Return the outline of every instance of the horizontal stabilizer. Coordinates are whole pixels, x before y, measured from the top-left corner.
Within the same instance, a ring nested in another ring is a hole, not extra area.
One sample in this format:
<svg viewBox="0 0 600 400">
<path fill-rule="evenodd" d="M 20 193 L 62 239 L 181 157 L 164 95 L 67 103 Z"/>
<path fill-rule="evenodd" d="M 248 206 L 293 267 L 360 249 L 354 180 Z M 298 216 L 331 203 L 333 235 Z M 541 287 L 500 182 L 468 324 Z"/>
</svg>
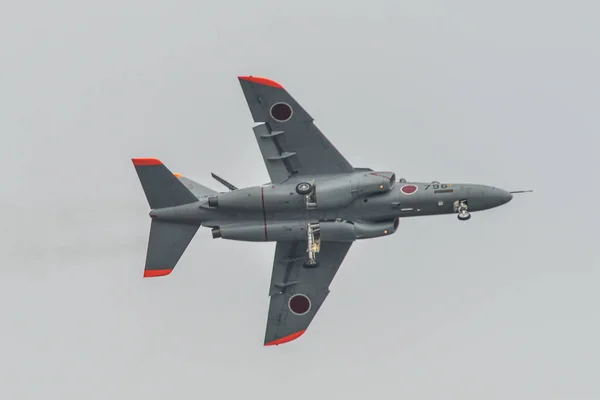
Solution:
<svg viewBox="0 0 600 400">
<path fill-rule="evenodd" d="M 199 225 L 178 224 L 153 219 L 151 225 L 145 266 L 144 277 L 153 277 L 169 275 L 176 265 L 183 254 L 199 228 Z"/>
<path fill-rule="evenodd" d="M 172 172 L 159 160 L 155 158 L 133 158 L 132 160 L 148 202 L 151 209 L 170 207 L 191 203 L 199 201 Z"/>
</svg>

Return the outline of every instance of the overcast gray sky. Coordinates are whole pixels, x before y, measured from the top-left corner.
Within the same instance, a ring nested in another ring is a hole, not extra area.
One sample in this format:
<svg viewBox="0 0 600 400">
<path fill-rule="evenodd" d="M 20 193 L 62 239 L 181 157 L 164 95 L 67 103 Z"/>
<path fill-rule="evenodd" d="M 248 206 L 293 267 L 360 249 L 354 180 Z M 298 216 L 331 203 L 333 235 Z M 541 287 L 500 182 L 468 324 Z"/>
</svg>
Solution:
<svg viewBox="0 0 600 400">
<path fill-rule="evenodd" d="M 0 157 L 3 169 L 0 300 L 0 399 L 62 399 L 71 394 L 84 399 L 182 399 L 251 397 L 319 398 L 494 399 L 598 399 L 600 395 L 600 316 L 598 236 L 600 95 L 599 6 L 593 1 L 384 1 L 352 2 L 312 0 L 291 2 L 259 1 L 204 2 L 171 0 L 39 1 L 7 2 L 0 16 Z M 236 76 L 261 75 L 280 81 L 313 116 L 316 123 L 353 165 L 393 171 L 409 179 L 485 183 L 511 190 L 532 188 L 536 191 L 460 224 L 454 216 L 402 220 L 395 236 L 354 244 L 332 286 L 332 292 L 305 335 L 294 343 L 276 347 L 263 347 L 274 245 L 212 240 L 209 231 L 201 229 L 171 276 L 160 279 L 141 279 L 149 229 L 148 207 L 130 158 L 159 156 L 169 168 L 221 191 L 209 172 L 217 172 L 240 187 L 269 181 L 251 129 L 253 124 Z"/>
</svg>

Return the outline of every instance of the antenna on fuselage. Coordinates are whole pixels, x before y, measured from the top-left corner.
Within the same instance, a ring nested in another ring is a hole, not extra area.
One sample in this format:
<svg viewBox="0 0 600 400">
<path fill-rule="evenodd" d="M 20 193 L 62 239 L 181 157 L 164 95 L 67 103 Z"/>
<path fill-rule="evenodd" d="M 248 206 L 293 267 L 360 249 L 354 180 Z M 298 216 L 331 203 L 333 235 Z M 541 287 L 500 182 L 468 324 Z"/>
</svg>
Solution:
<svg viewBox="0 0 600 400">
<path fill-rule="evenodd" d="M 232 184 L 215 174 L 211 172 L 211 176 L 216 180 L 222 184 L 226 187 L 231 191 L 239 190 L 238 189 L 238 188 Z"/>
<path fill-rule="evenodd" d="M 508 193 L 515 194 L 526 193 L 533 192 L 533 190 L 520 190 L 518 191 L 511 191 Z"/>
</svg>

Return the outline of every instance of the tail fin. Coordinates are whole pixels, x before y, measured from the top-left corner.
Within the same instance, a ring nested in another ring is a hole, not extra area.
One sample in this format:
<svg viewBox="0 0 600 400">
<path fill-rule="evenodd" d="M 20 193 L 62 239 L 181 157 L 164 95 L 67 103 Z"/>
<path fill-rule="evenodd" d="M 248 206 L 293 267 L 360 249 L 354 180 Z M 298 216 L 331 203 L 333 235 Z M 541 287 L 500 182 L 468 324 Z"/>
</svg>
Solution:
<svg viewBox="0 0 600 400">
<path fill-rule="evenodd" d="M 172 271 L 193 238 L 199 228 L 197 225 L 179 224 L 152 219 L 151 225 L 145 266 L 144 277 L 155 277 L 169 275 Z"/>
<path fill-rule="evenodd" d="M 170 274 L 190 243 L 199 228 L 199 225 L 187 224 L 180 224 L 153 219 L 151 225 L 144 273 L 144 277 L 151 277 L 164 276 Z M 133 158 L 132 160 L 148 202 L 151 209 L 171 207 L 197 202 L 198 198 L 188 189 L 184 183 L 156 158 Z"/>
<path fill-rule="evenodd" d="M 155 209 L 176 206 L 196 202 L 198 200 L 172 172 L 159 160 L 155 158 L 133 158 L 132 160 L 148 202 L 151 209 Z"/>
</svg>

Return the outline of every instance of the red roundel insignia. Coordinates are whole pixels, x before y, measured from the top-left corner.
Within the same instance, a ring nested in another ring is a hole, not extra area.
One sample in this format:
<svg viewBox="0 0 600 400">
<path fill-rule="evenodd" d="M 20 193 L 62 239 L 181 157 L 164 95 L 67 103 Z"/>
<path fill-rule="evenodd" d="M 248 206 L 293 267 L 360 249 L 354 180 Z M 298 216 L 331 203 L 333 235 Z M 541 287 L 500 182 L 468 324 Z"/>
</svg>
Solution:
<svg viewBox="0 0 600 400">
<path fill-rule="evenodd" d="M 401 192 L 406 195 L 411 195 L 417 192 L 418 188 L 417 186 L 408 184 L 410 185 L 405 185 L 401 187 Z"/>
<path fill-rule="evenodd" d="M 291 117 L 293 113 L 292 108 L 286 103 L 280 102 L 275 104 L 271 107 L 270 112 L 272 118 L 279 122 L 284 122 L 288 121 Z"/>
<path fill-rule="evenodd" d="M 288 304 L 289 308 L 294 314 L 298 315 L 302 315 L 307 314 L 311 307 L 311 302 L 309 298 L 302 294 L 294 294 L 289 300 Z"/>
</svg>

